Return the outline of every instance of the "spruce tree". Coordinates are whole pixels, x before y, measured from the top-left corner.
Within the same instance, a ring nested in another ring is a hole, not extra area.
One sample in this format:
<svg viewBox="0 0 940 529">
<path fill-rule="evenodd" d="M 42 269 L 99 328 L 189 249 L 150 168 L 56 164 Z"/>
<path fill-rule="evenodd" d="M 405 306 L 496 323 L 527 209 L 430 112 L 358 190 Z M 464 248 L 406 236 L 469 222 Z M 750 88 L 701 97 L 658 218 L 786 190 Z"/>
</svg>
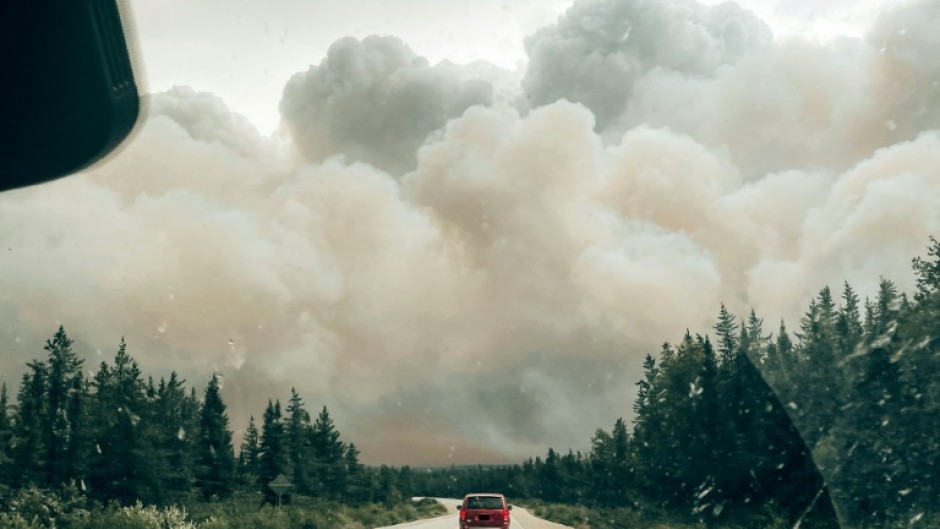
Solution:
<svg viewBox="0 0 940 529">
<path fill-rule="evenodd" d="M 722 364 L 729 364 L 737 349 L 736 333 L 738 325 L 735 322 L 735 316 L 731 314 L 722 302 L 717 321 L 714 327 L 717 336 L 719 359 Z"/>
<path fill-rule="evenodd" d="M 46 460 L 48 476 L 45 481 L 52 486 L 57 486 L 63 483 L 81 477 L 76 475 L 80 454 L 72 452 L 80 447 L 74 443 L 82 429 L 81 420 L 81 400 L 84 399 L 81 368 L 83 361 L 71 349 L 73 342 L 66 333 L 61 324 L 51 339 L 46 342 L 44 348 L 48 353 L 48 370 L 45 418 L 43 422 L 44 444 L 47 451 Z"/>
<path fill-rule="evenodd" d="M 11 445 L 13 434 L 11 419 L 9 413 L 8 390 L 5 382 L 0 387 L 0 490 L 12 485 L 12 475 L 13 469 L 11 465 L 12 461 Z"/>
<path fill-rule="evenodd" d="M 147 415 L 144 383 L 138 363 L 127 353 L 127 344 L 122 337 L 112 366 L 103 361 L 93 380 L 94 397 L 91 404 L 94 427 L 91 436 L 92 455 L 89 470 L 90 491 L 94 498 L 117 501 L 125 505 L 146 497 L 152 485 L 152 481 L 147 462 L 154 448 L 148 443 L 149 437 L 143 434 L 141 419 Z"/>
<path fill-rule="evenodd" d="M 238 468 L 243 481 L 253 488 L 258 486 L 259 473 L 260 469 L 261 440 L 259 432 L 256 426 L 253 414 L 249 419 L 249 422 L 240 447 L 238 459 Z"/>
<path fill-rule="evenodd" d="M 287 440 L 279 400 L 273 403 L 269 400 L 263 416 L 259 461 L 259 485 L 263 494 L 271 501 L 275 501 L 275 497 L 267 485 L 280 474 L 287 474 L 289 467 L 289 456 L 287 450 Z"/>
<path fill-rule="evenodd" d="M 316 491 L 309 477 L 311 472 L 311 464 L 313 460 L 310 456 L 310 432 L 311 428 L 309 413 L 305 410 L 303 401 L 296 389 L 292 387 L 290 400 L 286 409 L 287 431 L 286 430 L 288 456 L 290 464 L 292 481 L 295 488 L 298 492 L 305 494 L 315 493 Z"/>
<path fill-rule="evenodd" d="M 44 362 L 34 361 L 27 364 L 28 372 L 24 373 L 17 397 L 17 409 L 14 419 L 14 436 L 12 452 L 13 465 L 16 470 L 13 476 L 14 487 L 39 487 L 47 485 L 46 460 L 48 453 L 45 446 L 44 434 L 44 421 L 48 416 L 46 412 L 46 381 L 48 370 Z"/>
<path fill-rule="evenodd" d="M 197 483 L 204 498 L 223 495 L 231 491 L 234 477 L 234 456 L 231 431 L 225 405 L 221 395 L 220 381 L 218 375 L 213 375 L 206 389 L 201 411 L 198 447 L 199 463 L 199 471 L 197 475 Z"/>
<path fill-rule="evenodd" d="M 343 458 L 345 451 L 344 445 L 325 405 L 318 415 L 311 430 L 311 444 L 316 464 L 316 475 L 325 496 L 334 498 L 342 496 L 345 492 L 345 474 Z"/>
</svg>

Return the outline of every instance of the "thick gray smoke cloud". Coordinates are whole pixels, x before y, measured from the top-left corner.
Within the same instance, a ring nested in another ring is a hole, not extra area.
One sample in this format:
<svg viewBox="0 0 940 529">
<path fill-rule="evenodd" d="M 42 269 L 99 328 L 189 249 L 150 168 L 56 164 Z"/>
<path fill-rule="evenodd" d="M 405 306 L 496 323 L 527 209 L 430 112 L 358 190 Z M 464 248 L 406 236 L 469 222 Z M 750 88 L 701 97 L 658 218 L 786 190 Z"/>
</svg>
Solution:
<svg viewBox="0 0 940 529">
<path fill-rule="evenodd" d="M 290 131 L 298 149 L 311 161 L 320 161 L 332 155 L 343 154 L 351 161 L 364 161 L 397 175 L 414 167 L 416 150 L 428 135 L 472 105 L 492 103 L 493 87 L 488 80 L 477 78 L 463 79 L 455 65 L 444 63 L 432 66 L 422 57 L 418 56 L 398 38 L 372 36 L 361 41 L 346 37 L 333 44 L 322 63 L 294 76 L 286 85 L 280 107 L 284 122 Z"/>
<path fill-rule="evenodd" d="M 643 356 L 684 332 L 708 330 L 720 301 L 739 312 L 753 305 L 769 322 L 798 316 L 815 290 L 849 280 L 864 294 L 873 293 L 879 274 L 911 288 L 910 261 L 940 229 L 940 143 L 934 48 L 937 2 L 920 2 L 883 13 L 865 40 L 775 42 L 756 18 L 736 7 L 620 0 L 578 3 L 555 25 L 529 38 L 532 61 L 520 92 L 544 94 L 517 109 L 508 103 L 505 72 L 493 69 L 494 81 L 479 80 L 487 66 L 429 65 L 396 39 L 341 40 L 322 63 L 290 81 L 281 103 L 286 137 L 263 137 L 215 96 L 182 87 L 152 96 L 151 113 L 135 142 L 109 163 L 72 178 L 0 195 L 0 306 L 3 379 L 11 385 L 59 320 L 77 336 L 91 367 L 111 355 L 122 334 L 147 371 L 179 370 L 196 384 L 221 371 L 235 428 L 294 385 L 313 407 L 329 404 L 343 433 L 361 446 L 369 462 L 429 463 L 515 460 L 550 446 L 585 448 L 594 429 L 626 415 Z"/>
<path fill-rule="evenodd" d="M 582 103 L 594 112 L 599 129 L 604 129 L 622 112 L 638 81 L 651 70 L 691 76 L 711 76 L 719 67 L 735 62 L 752 49 L 769 44 L 772 34 L 765 24 L 749 12 L 730 2 L 708 8 L 692 0 L 664 2 L 656 0 L 589 0 L 575 3 L 554 26 L 545 27 L 526 39 L 526 47 L 530 60 L 523 86 L 530 104 L 535 107 L 563 99 Z"/>
</svg>

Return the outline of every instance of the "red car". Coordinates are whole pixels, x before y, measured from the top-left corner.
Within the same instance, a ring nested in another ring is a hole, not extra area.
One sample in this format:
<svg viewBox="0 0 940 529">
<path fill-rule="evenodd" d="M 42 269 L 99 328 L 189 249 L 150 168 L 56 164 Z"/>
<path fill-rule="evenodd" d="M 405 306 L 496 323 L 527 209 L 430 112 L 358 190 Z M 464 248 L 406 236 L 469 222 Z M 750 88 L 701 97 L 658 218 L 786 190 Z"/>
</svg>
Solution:
<svg viewBox="0 0 940 529">
<path fill-rule="evenodd" d="M 488 527 L 504 529 L 508 529 L 510 522 L 510 511 L 513 507 L 507 504 L 504 495 L 496 493 L 474 493 L 466 495 L 459 509 L 460 529 L 468 529 L 472 527 Z"/>
</svg>

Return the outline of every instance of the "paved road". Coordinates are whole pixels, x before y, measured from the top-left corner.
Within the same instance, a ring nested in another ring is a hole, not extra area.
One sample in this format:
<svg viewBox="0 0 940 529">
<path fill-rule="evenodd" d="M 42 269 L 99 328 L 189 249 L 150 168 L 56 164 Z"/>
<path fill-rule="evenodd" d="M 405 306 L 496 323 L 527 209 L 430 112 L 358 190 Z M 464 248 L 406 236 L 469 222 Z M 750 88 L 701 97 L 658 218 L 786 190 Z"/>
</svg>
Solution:
<svg viewBox="0 0 940 529">
<path fill-rule="evenodd" d="M 439 517 L 390 526 L 385 529 L 458 529 L 458 518 L 456 506 L 460 503 L 461 499 L 435 498 L 447 508 L 448 514 Z M 566 526 L 547 521 L 536 517 L 522 507 L 514 506 L 510 518 L 510 529 L 572 529 Z"/>
</svg>

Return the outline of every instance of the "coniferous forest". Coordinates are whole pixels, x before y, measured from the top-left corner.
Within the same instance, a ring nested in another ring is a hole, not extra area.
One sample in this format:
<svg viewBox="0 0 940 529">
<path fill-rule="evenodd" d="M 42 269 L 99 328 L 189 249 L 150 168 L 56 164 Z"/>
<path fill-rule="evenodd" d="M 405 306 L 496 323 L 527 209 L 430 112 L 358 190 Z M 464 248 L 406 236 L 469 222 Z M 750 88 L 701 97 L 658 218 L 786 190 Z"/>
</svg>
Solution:
<svg viewBox="0 0 940 529">
<path fill-rule="evenodd" d="M 589 453 L 554 451 L 513 466 L 438 470 L 422 474 L 418 492 L 451 495 L 467 490 L 504 490 L 511 496 L 598 507 L 621 507 L 675 514 L 713 526 L 722 522 L 760 528 L 782 519 L 788 528 L 803 520 L 803 526 L 821 526 L 837 512 L 843 527 L 937 527 L 940 489 L 940 241 L 932 239 L 926 257 L 912 260 L 917 289 L 911 297 L 882 277 L 875 298 L 862 300 L 847 282 L 838 297 L 828 286 L 819 291 L 794 330 L 781 321 L 769 326 L 753 310 L 740 320 L 721 306 L 712 335 L 686 332 L 676 344 L 664 343 L 657 356 L 646 356 L 643 379 L 639 381 L 632 428 L 620 419 L 609 430 L 597 429 Z M 560 522 L 591 525 L 590 519 L 561 517 Z"/>
<path fill-rule="evenodd" d="M 82 505 L 194 505 L 253 491 L 257 507 L 278 502 L 266 484 L 282 473 L 294 484 L 291 499 L 315 498 L 341 505 L 396 504 L 413 495 L 460 497 L 469 491 L 494 490 L 511 497 L 602 509 L 619 508 L 659 514 L 713 527 L 763 527 L 782 520 L 791 525 L 811 517 L 820 525 L 837 514 L 844 527 L 886 527 L 936 523 L 940 481 L 940 382 L 936 378 L 940 364 L 940 241 L 932 239 L 925 258 L 913 259 L 916 289 L 910 296 L 882 278 L 875 298 L 862 300 L 847 282 L 838 294 L 826 286 L 815 296 L 797 325 L 767 324 L 753 310 L 740 319 L 721 306 L 712 333 L 689 332 L 645 359 L 630 424 L 618 419 L 610 430 L 595 430 L 588 453 L 550 450 L 519 465 L 415 470 L 361 465 L 355 445 L 342 439 L 325 405 L 313 416 L 296 390 L 285 404 L 268 400 L 260 418 L 252 417 L 236 452 L 218 376 L 199 392 L 175 374 L 157 380 L 145 375 L 122 339 L 112 360 L 89 370 L 63 326 L 45 343 L 45 357 L 30 362 L 13 397 L 0 387 L 0 521 L 20 520 L 27 527 L 54 527 L 14 516 L 25 491 L 46 491 Z"/>
</svg>

